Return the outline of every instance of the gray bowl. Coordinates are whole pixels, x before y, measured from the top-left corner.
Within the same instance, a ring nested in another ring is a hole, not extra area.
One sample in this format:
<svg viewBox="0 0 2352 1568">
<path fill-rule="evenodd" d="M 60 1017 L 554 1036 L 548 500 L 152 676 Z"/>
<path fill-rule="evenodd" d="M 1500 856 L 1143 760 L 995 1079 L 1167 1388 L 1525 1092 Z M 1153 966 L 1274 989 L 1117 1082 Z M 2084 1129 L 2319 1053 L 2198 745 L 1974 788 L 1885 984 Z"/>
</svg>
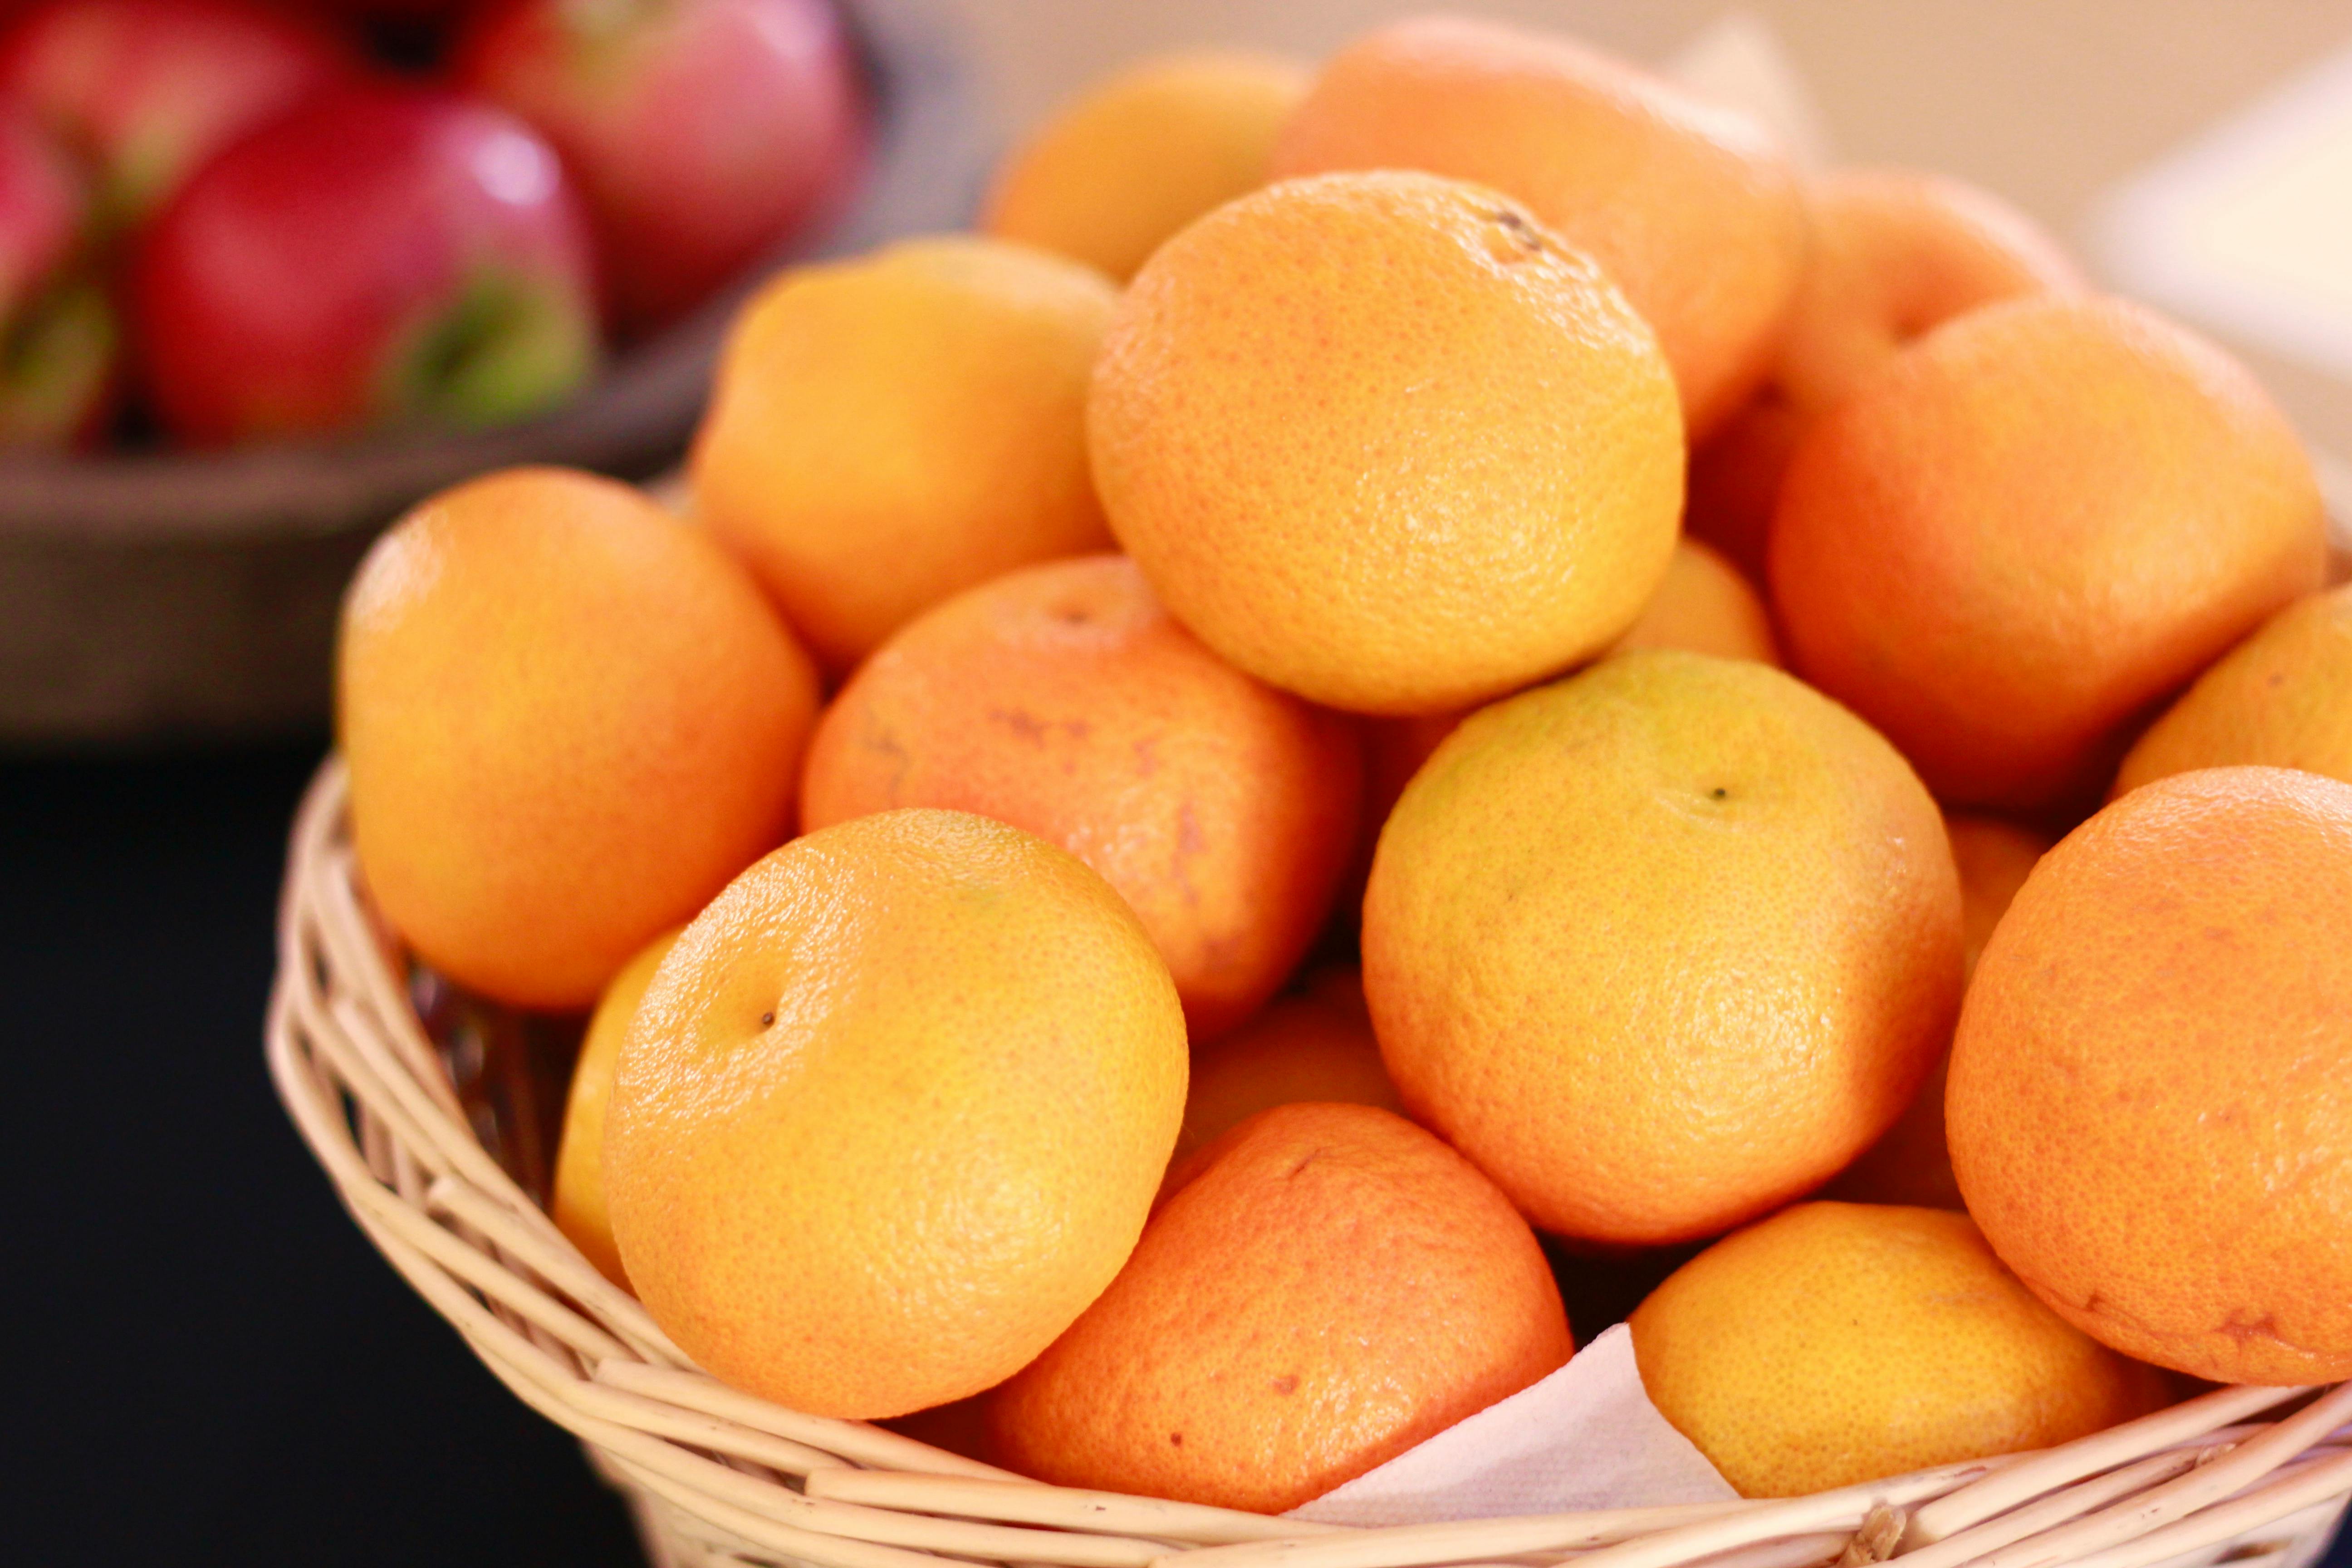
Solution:
<svg viewBox="0 0 2352 1568">
<path fill-rule="evenodd" d="M 772 258 L 674 329 L 619 358 L 593 390 L 548 416 L 488 432 L 390 435 L 348 441 L 109 458 L 0 458 L 0 746 L 21 750 L 250 737 L 316 728 L 328 714 L 332 635 L 341 588 L 375 533 L 418 499 L 478 472 L 525 462 L 574 465 L 639 479 L 677 461 L 698 417 L 725 327 L 739 301 L 782 261 L 858 251 L 903 234 L 959 227 L 967 220 L 990 146 L 958 49 L 929 7 L 900 0 L 854 0 L 845 7 L 864 45 L 875 88 L 876 135 L 862 188 L 835 224 Z"/>
</svg>

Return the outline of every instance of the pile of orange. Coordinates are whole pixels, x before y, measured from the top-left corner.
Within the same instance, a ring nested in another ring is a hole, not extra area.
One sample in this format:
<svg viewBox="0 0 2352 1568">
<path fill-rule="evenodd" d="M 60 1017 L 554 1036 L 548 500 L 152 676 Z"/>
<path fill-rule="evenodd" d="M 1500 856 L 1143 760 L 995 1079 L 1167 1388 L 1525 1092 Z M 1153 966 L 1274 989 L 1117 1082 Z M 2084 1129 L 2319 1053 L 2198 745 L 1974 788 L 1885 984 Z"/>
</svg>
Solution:
<svg viewBox="0 0 2352 1568">
<path fill-rule="evenodd" d="M 1185 55 L 1115 77 L 1011 154 L 974 234 L 782 274 L 738 321 L 677 513 L 607 480 L 542 469 L 490 476 L 419 507 L 370 556 L 347 601 L 338 691 L 357 854 L 370 896 L 420 963 L 508 1005 L 597 1012 L 574 1087 L 554 1200 L 566 1232 L 716 1376 L 811 1413 L 879 1420 L 957 1405 L 996 1461 L 1053 1481 L 1269 1510 L 1295 1507 L 1551 1373 L 1601 1327 L 1563 1309 L 1626 1260 L 1702 1247 L 1630 1317 L 1651 1398 L 1747 1494 L 1780 1494 L 2066 1440 L 2152 1408 L 2190 1377 L 2303 1384 L 2352 1376 L 2352 602 L 2334 590 L 2310 462 L 2248 373 L 2183 327 L 2091 289 L 2026 218 L 1956 183 L 1890 170 L 1802 177 L 1756 124 L 1567 40 L 1436 17 L 1381 28 L 1313 69 L 1245 56 Z"/>
</svg>

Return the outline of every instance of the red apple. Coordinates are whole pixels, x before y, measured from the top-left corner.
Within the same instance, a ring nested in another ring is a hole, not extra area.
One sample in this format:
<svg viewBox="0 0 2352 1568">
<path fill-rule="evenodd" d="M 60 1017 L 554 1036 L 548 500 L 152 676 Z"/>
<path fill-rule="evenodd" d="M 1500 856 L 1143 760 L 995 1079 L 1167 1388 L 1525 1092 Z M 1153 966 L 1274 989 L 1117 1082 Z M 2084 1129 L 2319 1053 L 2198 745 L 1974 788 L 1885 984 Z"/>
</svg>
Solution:
<svg viewBox="0 0 2352 1568">
<path fill-rule="evenodd" d="M 538 124 L 563 155 L 583 191 L 597 226 L 610 309 L 620 330 L 636 333 L 675 317 L 768 252 L 849 187 L 864 145 L 864 95 L 853 53 L 826 0 L 513 0 L 483 15 L 457 49 L 458 80 Z"/>
<path fill-rule="evenodd" d="M 431 421 L 478 426 L 522 417 L 563 398 L 593 374 L 597 353 L 593 256 L 585 222 L 552 148 L 507 111 L 439 91 L 365 83 L 330 91 L 247 137 L 200 171 L 147 232 L 133 261 L 131 306 L 151 397 L 166 429 L 198 445 Z"/>
<path fill-rule="evenodd" d="M 93 163 L 100 224 L 110 230 L 131 227 L 156 211 L 196 168 L 235 139 L 356 68 L 325 37 L 279 15 L 230 0 L 51 0 L 14 23 L 0 42 L 0 90 L 21 99 L 66 142 Z"/>
<path fill-rule="evenodd" d="M 89 202 L 84 175 L 22 106 L 0 100 L 0 446 L 55 445 L 87 432 L 94 426 L 106 402 L 115 341 L 112 315 L 100 290 L 79 269 Z"/>
</svg>

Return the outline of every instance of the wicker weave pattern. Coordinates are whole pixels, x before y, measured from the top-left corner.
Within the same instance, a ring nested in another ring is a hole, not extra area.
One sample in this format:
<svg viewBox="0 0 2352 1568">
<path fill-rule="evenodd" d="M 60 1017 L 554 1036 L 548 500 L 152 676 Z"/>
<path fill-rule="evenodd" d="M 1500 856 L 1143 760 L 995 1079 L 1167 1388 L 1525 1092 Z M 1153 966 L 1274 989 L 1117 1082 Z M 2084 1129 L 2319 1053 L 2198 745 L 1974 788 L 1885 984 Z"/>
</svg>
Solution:
<svg viewBox="0 0 2352 1568">
<path fill-rule="evenodd" d="M 2221 1561 L 2302 1568 L 2322 1550 L 2352 1490 L 2352 1384 L 2336 1386 L 2272 1422 L 2255 1421 L 2310 1390 L 2226 1388 L 2105 1433 L 2038 1454 L 1951 1467 L 1808 1497 L 1354 1531 L 1172 1502 L 1046 1487 L 864 1424 L 803 1415 L 724 1387 L 693 1366 L 632 1298 L 602 1278 L 482 1148 L 398 978 L 394 955 L 362 904 L 346 830 L 344 771 L 331 760 L 297 818 L 280 912 L 278 971 L 267 1026 L 269 1067 L 281 1099 L 358 1225 L 520 1399 L 582 1439 L 598 1470 L 629 1499 L 656 1568 L 793 1563 L 822 1568 L 936 1568 L 943 1559 L 1081 1568 L 1153 1568 L 1182 1556 L 1184 1568 L 1402 1568 L 1574 1561 L 1582 1568 L 1811 1568 L 1906 1558 L 1906 1568 L 2180 1568 Z"/>
</svg>

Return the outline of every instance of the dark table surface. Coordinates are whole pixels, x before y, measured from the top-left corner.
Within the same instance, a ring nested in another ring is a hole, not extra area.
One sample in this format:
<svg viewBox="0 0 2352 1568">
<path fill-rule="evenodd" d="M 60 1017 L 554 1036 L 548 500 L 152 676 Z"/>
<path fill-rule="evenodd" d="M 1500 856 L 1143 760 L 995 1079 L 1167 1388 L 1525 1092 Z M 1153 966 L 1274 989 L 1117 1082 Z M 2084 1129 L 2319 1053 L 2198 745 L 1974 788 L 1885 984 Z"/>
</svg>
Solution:
<svg viewBox="0 0 2352 1568">
<path fill-rule="evenodd" d="M 110 760 L 0 762 L 0 1000 L 7 1022 L 0 1090 L 0 1191 L 12 1199 L 0 1257 L 11 1332 L 11 1562 L 37 1564 L 222 1560 L 252 1568 L 286 1564 L 594 1567 L 639 1562 L 622 1507 L 590 1475 L 573 1441 L 517 1403 L 373 1252 L 341 1210 L 271 1095 L 259 1045 L 284 835 L 321 742 L 254 750 Z M 2326 1568 L 2352 1568 L 2352 1542 L 2338 1542 Z"/>
</svg>

